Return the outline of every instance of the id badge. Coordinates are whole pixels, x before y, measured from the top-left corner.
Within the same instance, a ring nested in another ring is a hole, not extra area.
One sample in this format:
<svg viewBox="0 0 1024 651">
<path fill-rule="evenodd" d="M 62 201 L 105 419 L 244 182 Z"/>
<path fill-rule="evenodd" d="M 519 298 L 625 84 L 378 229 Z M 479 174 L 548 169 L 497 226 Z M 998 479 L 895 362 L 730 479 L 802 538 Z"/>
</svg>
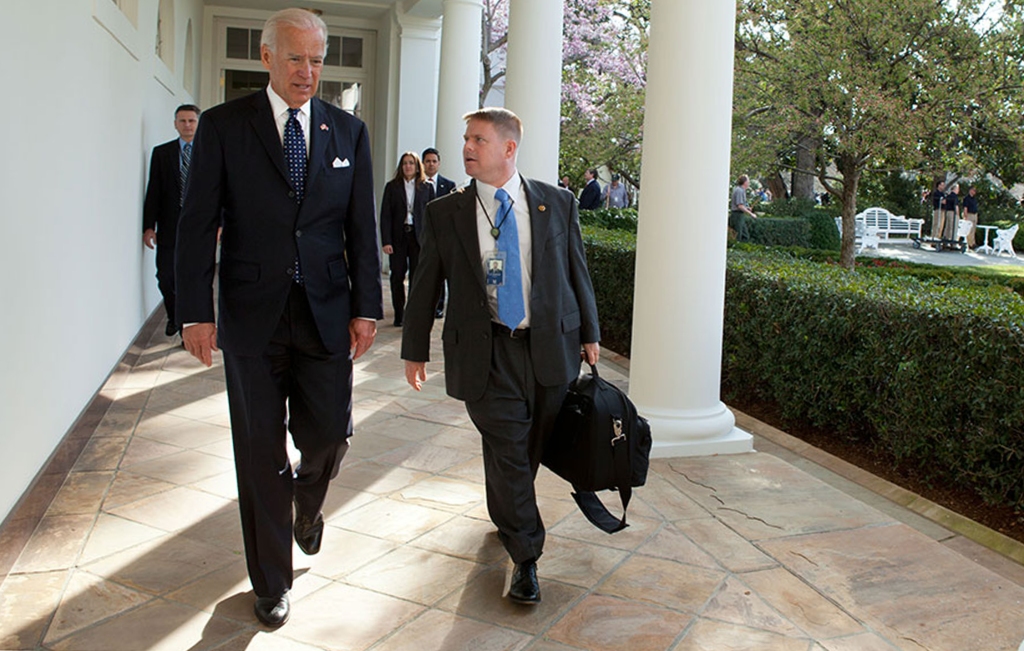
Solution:
<svg viewBox="0 0 1024 651">
<path fill-rule="evenodd" d="M 488 253 L 485 259 L 485 270 L 486 284 L 489 286 L 503 286 L 505 283 L 505 267 L 507 255 L 506 251 L 495 250 Z"/>
</svg>

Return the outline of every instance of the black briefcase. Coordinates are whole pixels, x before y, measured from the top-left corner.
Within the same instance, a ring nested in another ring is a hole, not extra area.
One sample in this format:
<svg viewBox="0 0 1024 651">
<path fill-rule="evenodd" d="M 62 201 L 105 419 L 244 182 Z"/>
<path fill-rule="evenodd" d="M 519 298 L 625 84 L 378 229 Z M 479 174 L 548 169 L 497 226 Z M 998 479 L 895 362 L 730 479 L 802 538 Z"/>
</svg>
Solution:
<svg viewBox="0 0 1024 651">
<path fill-rule="evenodd" d="M 613 533 L 626 527 L 626 512 L 633 488 L 644 485 L 647 476 L 652 439 L 649 425 L 622 390 L 599 377 L 596 366 L 590 365 L 591 372 L 580 376 L 570 387 L 546 446 L 541 463 L 574 486 L 573 497 L 588 520 L 603 531 Z M 596 491 L 618 490 L 624 513 L 620 519 L 613 516 L 597 497 Z"/>
</svg>

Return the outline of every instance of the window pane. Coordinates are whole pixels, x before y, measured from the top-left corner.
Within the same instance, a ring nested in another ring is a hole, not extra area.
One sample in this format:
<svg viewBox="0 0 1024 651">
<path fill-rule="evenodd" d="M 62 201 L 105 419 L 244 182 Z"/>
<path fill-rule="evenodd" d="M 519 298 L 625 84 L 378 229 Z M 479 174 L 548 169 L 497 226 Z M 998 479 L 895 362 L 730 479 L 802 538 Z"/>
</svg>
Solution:
<svg viewBox="0 0 1024 651">
<path fill-rule="evenodd" d="M 340 105 L 342 109 L 347 111 L 358 117 L 361 113 L 361 84 L 357 83 L 344 83 L 341 95 L 341 101 Z"/>
<path fill-rule="evenodd" d="M 330 66 L 339 66 L 341 59 L 341 38 L 338 36 L 328 36 L 327 43 L 327 53 L 324 62 L 325 65 Z"/>
<path fill-rule="evenodd" d="M 260 51 L 260 46 L 262 31 L 261 29 L 250 30 L 250 45 L 249 58 L 253 60 L 261 60 Z"/>
<path fill-rule="evenodd" d="M 265 88 L 269 82 L 269 74 L 265 71 L 251 71 L 225 70 L 225 101 L 229 101 L 252 93 Z"/>
<path fill-rule="evenodd" d="M 321 80 L 319 86 L 318 97 L 324 101 L 335 106 L 341 107 L 341 101 L 342 83 L 337 81 L 327 81 Z"/>
<path fill-rule="evenodd" d="M 345 37 L 342 40 L 342 66 L 347 67 L 354 67 L 361 68 L 363 65 L 363 38 Z"/>
<path fill-rule="evenodd" d="M 247 59 L 249 52 L 249 30 L 245 29 L 227 27 L 226 39 L 227 44 L 226 51 L 227 58 L 242 59 Z"/>
</svg>

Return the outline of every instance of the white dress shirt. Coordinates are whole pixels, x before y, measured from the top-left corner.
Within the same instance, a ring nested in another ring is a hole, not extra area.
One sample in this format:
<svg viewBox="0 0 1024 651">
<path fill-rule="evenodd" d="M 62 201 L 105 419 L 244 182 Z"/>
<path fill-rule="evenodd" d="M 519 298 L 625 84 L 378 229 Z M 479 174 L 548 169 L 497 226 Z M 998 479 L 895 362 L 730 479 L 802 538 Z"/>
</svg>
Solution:
<svg viewBox="0 0 1024 651">
<path fill-rule="evenodd" d="M 414 224 L 413 213 L 413 209 L 415 198 L 415 187 L 416 183 L 415 178 L 409 180 L 405 180 L 404 183 L 407 211 L 405 222 L 405 224 L 410 225 Z"/>
<path fill-rule="evenodd" d="M 513 211 L 516 221 L 519 244 L 525 317 L 516 327 L 525 328 L 530 326 L 531 311 L 529 299 L 532 287 L 532 233 L 529 208 L 525 191 L 517 169 L 509 180 L 502 186 L 513 201 Z M 498 218 L 500 204 L 494 197 L 497 188 L 477 180 L 476 185 L 478 199 L 476 207 L 478 237 L 481 254 L 481 263 L 486 276 L 486 262 L 488 255 L 496 249 L 496 238 L 491 235 L 492 222 Z M 497 307 L 497 286 L 490 285 L 486 287 L 492 320 L 499 322 Z M 493 226 L 498 226 L 501 222 L 496 222 Z"/>
<path fill-rule="evenodd" d="M 289 116 L 287 103 L 273 89 L 270 85 L 268 85 L 267 92 L 279 137 L 283 146 L 285 126 Z M 300 107 L 296 116 L 304 136 L 307 158 L 308 161 L 310 145 L 310 123 L 311 99 Z"/>
</svg>

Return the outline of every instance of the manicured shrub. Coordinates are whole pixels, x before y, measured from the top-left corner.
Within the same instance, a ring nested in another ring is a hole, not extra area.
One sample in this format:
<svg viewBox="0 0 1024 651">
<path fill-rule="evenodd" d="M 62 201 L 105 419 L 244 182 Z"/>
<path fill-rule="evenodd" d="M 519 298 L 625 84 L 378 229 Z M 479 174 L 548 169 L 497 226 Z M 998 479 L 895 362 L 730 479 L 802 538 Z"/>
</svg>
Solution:
<svg viewBox="0 0 1024 651">
<path fill-rule="evenodd" d="M 579 210 L 580 225 L 592 226 L 612 230 L 620 230 L 635 233 L 637 232 L 637 219 L 638 211 L 634 208 L 601 208 L 593 210 Z"/>
</svg>

